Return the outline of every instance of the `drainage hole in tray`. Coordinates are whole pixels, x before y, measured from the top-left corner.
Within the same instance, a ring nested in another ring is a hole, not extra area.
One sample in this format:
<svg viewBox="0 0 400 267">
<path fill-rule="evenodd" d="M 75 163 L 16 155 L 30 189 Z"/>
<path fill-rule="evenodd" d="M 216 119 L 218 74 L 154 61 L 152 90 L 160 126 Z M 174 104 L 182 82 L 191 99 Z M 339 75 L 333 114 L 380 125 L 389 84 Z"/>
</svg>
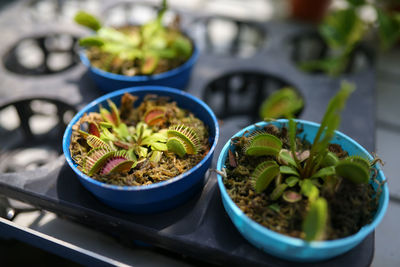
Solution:
<svg viewBox="0 0 400 267">
<path fill-rule="evenodd" d="M 266 39 L 266 35 L 264 30 L 256 24 L 251 22 L 247 22 L 225 17 L 206 17 L 198 20 L 193 24 L 191 32 L 200 49 L 208 53 L 226 56 L 232 56 L 242 58 L 248 58 L 254 56 L 264 45 Z"/>
<path fill-rule="evenodd" d="M 8 51 L 3 55 L 3 64 L 9 71 L 23 75 L 44 75 L 62 72 L 72 67 L 78 63 L 77 48 L 77 42 L 78 38 L 69 34 L 57 33 L 47 35 L 30 37 L 28 37 L 19 41 Z"/>
<path fill-rule="evenodd" d="M 226 74 L 210 82 L 206 87 L 203 94 L 203 98 L 208 105 L 212 108 L 218 118 L 224 120 L 236 120 L 240 117 L 245 125 L 262 120 L 259 114 L 259 110 L 262 103 L 272 93 L 285 87 L 292 87 L 298 94 L 302 98 L 303 98 L 300 92 L 292 85 L 286 81 L 275 76 L 264 73 L 256 72 L 245 71 L 241 72 L 234 72 Z M 300 110 L 294 115 L 298 117 L 302 110 Z"/>
<path fill-rule="evenodd" d="M 73 20 L 74 15 L 80 10 L 84 10 L 88 12 L 96 14 L 99 10 L 100 4 L 98 0 L 32 0 L 28 2 L 26 7 L 30 17 L 34 22 L 49 22 L 54 23 L 55 21 L 60 22 L 74 23 Z"/>
<path fill-rule="evenodd" d="M 33 170 L 54 160 L 62 153 L 61 149 L 62 137 L 66 126 L 76 112 L 75 108 L 63 102 L 53 99 L 37 98 L 39 99 L 32 98 L 10 102 L 0 107 L 0 173 L 13 172 L 17 172 Z"/>
<path fill-rule="evenodd" d="M 122 2 L 123 3 L 118 3 L 112 6 L 105 11 L 103 15 L 105 25 L 111 25 L 115 27 L 119 27 L 129 25 L 141 25 L 155 18 L 156 18 L 158 9 L 159 7 L 150 3 L 146 3 Z M 170 8 L 164 15 L 163 20 L 163 25 L 171 25 L 175 20 L 176 15 L 177 17 L 177 12 L 176 12 Z"/>
</svg>

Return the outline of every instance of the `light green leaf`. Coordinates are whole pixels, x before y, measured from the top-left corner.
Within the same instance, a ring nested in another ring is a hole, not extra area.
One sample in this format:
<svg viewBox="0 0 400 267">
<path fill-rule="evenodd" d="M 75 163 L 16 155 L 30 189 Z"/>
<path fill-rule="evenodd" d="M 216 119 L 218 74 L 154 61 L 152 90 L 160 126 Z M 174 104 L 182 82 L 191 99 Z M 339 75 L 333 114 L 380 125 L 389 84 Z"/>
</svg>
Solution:
<svg viewBox="0 0 400 267">
<path fill-rule="evenodd" d="M 97 36 L 88 36 L 90 37 L 86 37 L 79 39 L 79 45 L 83 47 L 86 47 L 99 46 L 99 47 L 104 45 L 104 40 L 101 38 Z"/>
<path fill-rule="evenodd" d="M 276 212 L 278 212 L 280 211 L 280 207 L 279 204 L 275 203 L 270 205 L 267 207 Z"/>
<path fill-rule="evenodd" d="M 291 175 L 299 177 L 299 173 L 298 173 L 297 169 L 293 168 L 295 167 L 287 166 L 280 166 L 279 169 L 280 169 L 280 173 L 282 174 Z"/>
<path fill-rule="evenodd" d="M 310 209 L 303 223 L 302 227 L 305 234 L 305 240 L 309 242 L 315 240 L 319 240 L 323 238 L 326 230 L 328 217 L 328 206 L 327 201 L 323 198 L 319 198 L 312 202 L 311 203 Z"/>
<path fill-rule="evenodd" d="M 274 119 L 283 117 L 290 118 L 303 107 L 303 100 L 294 89 L 290 87 L 286 87 L 276 91 L 269 96 L 264 101 L 261 105 L 260 110 L 260 115 L 261 119 L 270 118 Z"/>
<path fill-rule="evenodd" d="M 327 176 L 334 175 L 336 174 L 336 171 L 334 166 L 328 166 L 330 167 L 326 167 L 319 170 L 310 177 L 311 178 L 323 178 Z"/>
<path fill-rule="evenodd" d="M 291 176 L 285 179 L 285 183 L 290 187 L 292 187 L 296 185 L 298 183 L 299 179 L 299 178 L 295 176 Z"/>
<path fill-rule="evenodd" d="M 302 184 L 301 185 L 301 193 L 307 197 L 308 197 L 311 202 L 318 198 L 319 194 L 319 190 L 318 189 L 313 183 L 310 179 L 304 179 Z"/>
<path fill-rule="evenodd" d="M 321 166 L 324 167 L 335 166 L 339 160 L 335 153 L 329 151 L 323 159 L 321 163 Z"/>
<path fill-rule="evenodd" d="M 287 165 L 289 164 L 293 166 L 296 166 L 296 162 L 295 161 L 291 155 L 291 152 L 285 149 L 283 149 L 279 152 L 278 156 L 278 160 L 280 164 Z"/>
<path fill-rule="evenodd" d="M 99 30 L 101 28 L 101 24 L 98 19 L 94 16 L 88 13 L 83 11 L 78 11 L 80 12 L 77 12 L 74 18 L 75 22 L 79 24 L 95 31 Z"/>
<path fill-rule="evenodd" d="M 271 200 L 277 200 L 280 196 L 281 198 L 281 196 L 287 187 L 289 185 L 285 184 L 279 184 L 279 185 L 275 187 L 275 188 L 272 192 L 270 196 L 271 198 Z"/>
</svg>

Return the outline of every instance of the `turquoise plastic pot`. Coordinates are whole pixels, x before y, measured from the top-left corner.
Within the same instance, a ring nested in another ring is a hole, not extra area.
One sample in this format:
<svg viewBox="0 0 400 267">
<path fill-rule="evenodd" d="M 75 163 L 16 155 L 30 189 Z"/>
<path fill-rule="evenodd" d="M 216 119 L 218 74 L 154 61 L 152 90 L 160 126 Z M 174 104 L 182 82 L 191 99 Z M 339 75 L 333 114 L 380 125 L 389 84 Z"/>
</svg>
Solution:
<svg viewBox="0 0 400 267">
<path fill-rule="evenodd" d="M 124 211 L 136 213 L 152 213 L 167 210 L 182 204 L 202 188 L 204 181 L 205 173 L 210 166 L 219 135 L 219 129 L 216 117 L 210 108 L 202 101 L 181 90 L 157 86 L 148 86 L 146 87 L 136 87 L 119 90 L 105 95 L 95 100 L 82 109 L 71 121 L 67 127 L 63 139 L 63 151 L 68 164 L 76 174 L 82 185 L 104 203 L 114 208 Z M 107 98 L 119 105 L 122 95 L 127 92 L 139 97 L 135 104 L 137 105 L 142 101 L 144 96 L 148 94 L 153 94 L 170 97 L 172 101 L 176 101 L 177 105 L 182 108 L 190 111 L 198 118 L 203 121 L 208 128 L 209 134 L 210 151 L 196 166 L 184 173 L 171 179 L 150 185 L 138 186 L 118 186 L 103 183 L 93 179 L 80 171 L 72 158 L 69 150 L 71 139 L 72 127 L 85 113 L 94 112 L 99 112 L 99 105 L 108 108 Z"/>
<path fill-rule="evenodd" d="M 232 221 L 240 233 L 252 244 L 270 254 L 287 260 L 300 261 L 318 261 L 331 258 L 346 252 L 353 248 L 375 229 L 382 219 L 387 209 L 389 198 L 389 193 L 387 183 L 383 187 L 383 191 L 380 197 L 378 209 L 371 223 L 361 228 L 357 233 L 342 239 L 323 241 L 305 242 L 304 240 L 283 235 L 266 228 L 247 217 L 231 199 L 228 194 L 222 181 L 222 177 L 218 174 L 218 183 L 221 194 L 224 207 Z M 337 131 L 332 142 L 339 144 L 351 155 L 360 155 L 372 160 L 372 156 L 361 146 L 351 138 Z M 312 142 L 318 130 L 319 124 L 302 120 L 297 120 L 299 129 L 301 126 L 304 130 L 300 136 Z M 247 131 L 251 133 L 260 126 L 261 127 L 271 123 L 279 127 L 285 124 L 287 125 L 287 120 L 279 120 L 275 122 L 261 122 L 247 127 L 234 135 L 232 138 L 242 136 Z M 219 156 L 217 164 L 217 169 L 221 171 L 225 167 L 225 163 L 227 158 L 229 149 L 234 150 L 229 140 L 225 145 Z M 378 166 L 378 181 L 385 181 L 385 176 Z M 374 184 L 375 189 L 378 185 Z"/>
<path fill-rule="evenodd" d="M 99 88 L 101 90 L 105 92 L 111 92 L 120 89 L 135 86 L 146 86 L 150 85 L 161 86 L 176 88 L 183 90 L 188 84 L 193 67 L 197 60 L 200 53 L 195 45 L 194 49 L 191 57 L 182 65 L 169 71 L 153 75 L 129 76 L 111 73 L 92 66 L 84 50 L 80 51 L 80 58 L 82 63 L 87 67 L 92 78 Z"/>
</svg>

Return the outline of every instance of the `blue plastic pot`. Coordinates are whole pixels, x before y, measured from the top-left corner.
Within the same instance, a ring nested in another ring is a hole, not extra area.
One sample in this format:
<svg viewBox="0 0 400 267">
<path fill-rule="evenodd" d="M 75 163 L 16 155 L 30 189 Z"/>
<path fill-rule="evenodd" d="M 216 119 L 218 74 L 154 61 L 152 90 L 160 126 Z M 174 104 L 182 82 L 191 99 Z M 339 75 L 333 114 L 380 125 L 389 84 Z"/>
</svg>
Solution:
<svg viewBox="0 0 400 267">
<path fill-rule="evenodd" d="M 389 195 L 387 184 L 383 185 L 383 191 L 380 197 L 378 209 L 371 223 L 361 228 L 357 233 L 347 237 L 335 240 L 307 242 L 301 239 L 290 237 L 273 231 L 266 228 L 247 217 L 231 199 L 228 194 L 222 181 L 222 177 L 218 174 L 218 183 L 221 194 L 224 207 L 232 221 L 240 233 L 252 244 L 270 254 L 287 260 L 300 261 L 317 261 L 331 258 L 346 252 L 353 248 L 375 229 L 382 219 L 386 211 L 388 205 Z M 337 131 L 332 142 L 339 144 L 351 155 L 360 155 L 372 160 L 372 156 L 361 146 L 351 138 Z M 298 126 L 303 128 L 304 130 L 300 136 L 305 136 L 306 140 L 313 141 L 318 130 L 319 124 L 301 120 L 297 120 Z M 235 151 L 229 140 L 225 145 L 219 156 L 217 164 L 217 169 L 221 171 L 225 167 L 225 163 L 228 155 L 228 149 Z M 237 133 L 232 137 L 241 137 L 247 130 L 250 134 L 258 127 L 251 125 Z M 282 124 L 287 124 L 287 120 L 279 120 L 270 123 L 262 122 L 255 124 L 261 127 L 271 123 L 281 128 Z M 384 174 L 378 166 L 378 180 L 381 181 L 385 180 Z M 375 189 L 378 185 L 374 184 Z"/>
<path fill-rule="evenodd" d="M 194 49 L 191 57 L 182 65 L 169 71 L 158 74 L 151 75 L 129 76 L 111 73 L 92 66 L 84 50 L 80 51 L 80 58 L 82 63 L 89 68 L 89 73 L 99 88 L 100 89 L 105 92 L 111 92 L 120 89 L 135 86 L 141 86 L 156 85 L 169 87 L 173 88 L 184 89 L 188 84 L 193 67 L 197 60 L 199 55 L 199 51 L 195 45 Z"/>
<path fill-rule="evenodd" d="M 169 209 L 183 203 L 202 188 L 205 174 L 211 163 L 214 152 L 219 135 L 219 129 L 216 117 L 210 108 L 202 101 L 183 91 L 166 87 L 154 86 L 147 86 L 143 87 L 136 87 L 119 90 L 100 97 L 89 104 L 78 113 L 71 121 L 67 127 L 63 139 L 63 151 L 69 165 L 77 175 L 79 180 L 85 188 L 95 195 L 98 199 L 107 205 L 120 210 L 137 213 L 153 213 Z M 122 95 L 127 92 L 139 97 L 135 104 L 137 105 L 142 101 L 144 96 L 148 94 L 153 94 L 170 97 L 172 101 L 176 101 L 178 106 L 191 112 L 208 126 L 209 134 L 209 140 L 211 147 L 209 152 L 195 167 L 184 173 L 169 180 L 149 185 L 139 186 L 118 186 L 103 183 L 93 179 L 80 171 L 71 157 L 69 149 L 71 138 L 72 127 L 85 113 L 94 112 L 98 112 L 100 103 L 104 107 L 108 107 L 106 99 L 111 99 L 114 103 L 119 104 Z"/>
</svg>

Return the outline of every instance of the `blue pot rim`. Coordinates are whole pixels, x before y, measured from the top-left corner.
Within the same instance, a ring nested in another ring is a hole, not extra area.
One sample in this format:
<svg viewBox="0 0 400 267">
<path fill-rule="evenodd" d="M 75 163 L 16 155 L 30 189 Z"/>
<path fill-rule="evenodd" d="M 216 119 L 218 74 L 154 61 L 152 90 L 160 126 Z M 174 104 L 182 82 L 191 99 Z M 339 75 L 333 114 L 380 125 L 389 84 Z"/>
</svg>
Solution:
<svg viewBox="0 0 400 267">
<path fill-rule="evenodd" d="M 192 67 L 198 59 L 199 55 L 199 51 L 196 45 L 193 42 L 193 51 L 191 57 L 183 64 L 178 67 L 168 71 L 157 74 L 151 75 L 143 75 L 129 76 L 118 74 L 108 72 L 98 68 L 91 65 L 90 59 L 86 56 L 85 49 L 81 49 L 79 53 L 80 59 L 83 64 L 96 74 L 103 77 L 110 79 L 121 81 L 130 82 L 145 82 L 165 79 L 177 75 L 187 69 Z"/>
<path fill-rule="evenodd" d="M 75 173 L 88 182 L 100 187 L 119 191 L 144 191 L 163 187 L 185 178 L 198 170 L 213 154 L 219 138 L 219 128 L 217 118 L 211 109 L 201 100 L 181 90 L 173 88 L 161 86 L 142 86 L 138 87 L 132 87 L 118 90 L 104 95 L 92 101 L 77 113 L 69 123 L 64 133 L 63 140 L 63 153 L 69 165 Z M 208 153 L 199 163 L 189 170 L 179 175 L 168 180 L 148 185 L 134 186 L 120 186 L 103 183 L 92 178 L 80 171 L 76 166 L 70 154 L 69 147 L 72 130 L 72 126 L 90 109 L 97 106 L 108 99 L 124 94 L 126 92 L 132 93 L 149 91 L 149 90 L 167 94 L 169 93 L 183 96 L 193 101 L 202 107 L 210 116 L 214 125 L 215 129 L 214 141 Z"/>
<path fill-rule="evenodd" d="M 333 240 L 317 241 L 307 242 L 301 239 L 288 236 L 278 233 L 267 228 L 249 218 L 234 202 L 230 197 L 226 190 L 222 180 L 222 176 L 217 173 L 218 184 L 222 197 L 237 216 L 246 223 L 249 227 L 254 229 L 261 234 L 269 237 L 277 242 L 288 244 L 297 247 L 308 247 L 318 249 L 332 249 L 336 247 L 345 246 L 352 244 L 365 238 L 369 233 L 373 231 L 383 218 L 387 209 L 389 200 L 389 192 L 387 184 L 386 182 L 383 186 L 381 197 L 384 197 L 382 201 L 382 207 L 370 224 L 365 225 L 356 233 L 347 237 Z M 226 164 L 222 161 L 223 157 L 231 146 L 230 141 L 233 137 L 238 137 L 243 135 L 246 131 L 250 131 L 257 126 L 263 126 L 269 124 L 268 122 L 259 122 L 246 127 L 231 137 L 224 146 L 218 158 L 217 165 L 217 170 L 221 171 L 223 166 Z M 373 158 L 368 151 L 354 140 L 346 135 L 338 131 L 335 131 L 335 135 L 348 140 L 351 143 L 356 146 L 369 157 L 370 161 Z M 319 127 L 320 124 L 304 120 L 296 119 L 296 122 L 302 124 L 307 124 L 312 126 Z M 380 167 L 377 165 L 378 173 L 382 178 L 382 181 L 387 181 Z M 288 120 L 279 118 L 278 123 L 287 124 Z"/>
</svg>

